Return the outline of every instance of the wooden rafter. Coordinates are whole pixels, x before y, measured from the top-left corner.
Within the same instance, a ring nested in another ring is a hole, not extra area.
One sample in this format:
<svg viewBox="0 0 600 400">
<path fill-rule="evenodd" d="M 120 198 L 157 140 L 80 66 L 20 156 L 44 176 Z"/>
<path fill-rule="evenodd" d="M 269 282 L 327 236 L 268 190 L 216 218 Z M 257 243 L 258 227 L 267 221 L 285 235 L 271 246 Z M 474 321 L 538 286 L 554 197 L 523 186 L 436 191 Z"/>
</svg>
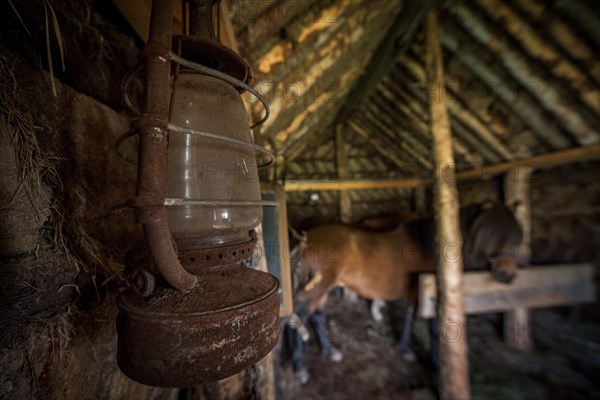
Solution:
<svg viewBox="0 0 600 400">
<path fill-rule="evenodd" d="M 393 149 L 395 147 L 395 142 L 398 142 L 399 146 L 424 166 L 429 169 L 433 169 L 433 165 L 430 160 L 427 146 L 421 142 L 410 133 L 400 128 L 400 124 L 396 123 L 393 119 L 390 114 L 378 112 L 370 107 L 364 106 L 362 112 L 365 120 L 371 122 L 382 135 L 377 135 Z"/>
<path fill-rule="evenodd" d="M 421 107 L 419 100 L 409 95 L 406 91 L 400 92 L 396 84 L 386 79 L 385 82 L 389 84 L 387 88 L 382 84 L 378 89 L 379 98 L 373 98 L 373 103 L 385 110 L 391 115 L 399 126 L 403 126 L 406 131 L 406 135 L 410 135 L 413 132 L 419 133 L 423 140 L 431 140 L 431 134 L 426 122 L 425 110 Z M 468 162 L 472 163 L 481 161 L 480 157 L 473 153 L 467 146 L 462 143 L 462 136 L 453 140 L 453 148 L 456 153 L 463 157 Z M 483 146 L 475 146 L 479 152 Z M 496 160 L 497 156 L 492 156 L 492 160 Z M 484 147 L 483 151 L 491 152 Z M 410 105 L 405 103 L 410 101 Z M 455 123 L 456 119 L 451 122 Z M 402 93 L 401 97 L 399 93 Z"/>
<path fill-rule="evenodd" d="M 506 38 L 491 29 L 491 25 L 471 9 L 465 8 L 464 4 L 457 3 L 455 7 L 449 9 L 451 14 L 461 25 L 467 29 L 474 39 L 487 48 L 503 65 L 514 79 L 524 87 L 539 94 L 535 97 L 540 101 L 544 108 L 551 112 L 554 116 L 574 137 L 582 145 L 597 144 L 600 140 L 600 135 L 582 115 L 564 94 L 562 90 L 549 82 L 545 77 L 546 72 L 543 67 L 531 61 L 521 52 L 511 45 Z"/>
<path fill-rule="evenodd" d="M 447 100 L 448 108 L 452 116 L 458 119 L 471 128 L 480 138 L 486 142 L 507 160 L 513 158 L 513 153 L 498 139 L 496 134 L 477 117 L 471 113 L 448 87 L 444 86 L 445 90 L 443 92 L 438 88 L 431 89 L 437 91 L 436 95 L 438 99 L 444 98 Z M 425 69 L 418 61 L 411 57 L 402 57 L 402 64 L 409 72 L 423 84 L 425 83 Z"/>
<path fill-rule="evenodd" d="M 380 82 L 382 78 L 388 74 L 393 67 L 398 56 L 405 52 L 410 44 L 427 11 L 435 5 L 435 1 L 429 0 L 424 0 L 420 1 L 408 1 L 398 16 L 396 20 L 375 53 L 366 71 L 354 86 L 340 110 L 336 120 L 340 121 L 348 118 L 355 109 L 373 92 Z"/>
<path fill-rule="evenodd" d="M 522 159 L 516 159 L 508 161 L 457 172 L 456 179 L 460 181 L 483 179 L 488 179 L 506 172 L 512 169 L 527 168 L 534 168 L 541 169 L 554 167 L 575 162 L 582 162 L 591 160 L 600 159 L 600 145 L 581 147 L 549 153 Z M 302 181 L 286 182 L 285 187 L 286 191 L 303 191 L 352 190 L 367 190 L 385 188 L 412 188 L 433 183 L 431 178 L 416 178 L 414 179 L 376 180 L 356 180 L 329 182 L 319 181 Z"/>
<path fill-rule="evenodd" d="M 442 26 L 442 43 L 445 48 L 461 61 L 461 65 L 471 72 L 485 85 L 495 84 L 498 89 L 493 93 L 501 100 L 528 126 L 532 129 L 536 136 L 547 142 L 555 149 L 562 149 L 570 146 L 570 142 L 556 125 L 548 117 L 540 106 L 538 101 L 527 91 L 519 87 L 502 69 L 484 62 L 483 54 L 488 50 L 468 39 L 466 35 L 458 28 L 453 20 L 449 19 Z"/>
<path fill-rule="evenodd" d="M 546 32 L 541 33 L 528 24 L 522 22 L 519 14 L 506 2 L 498 2 L 492 6 L 488 1 L 476 0 L 480 8 L 510 35 L 516 38 L 527 53 L 538 63 L 545 66 L 544 70 L 562 81 L 571 88 L 572 97 L 576 98 L 594 114 L 596 113 L 600 102 L 600 90 L 589 80 L 587 75 L 580 65 L 573 62 L 556 48 L 552 41 L 548 40 Z M 579 110 L 584 111 L 581 106 Z"/>
<path fill-rule="evenodd" d="M 380 135 L 373 135 L 368 133 L 386 128 L 375 119 L 370 122 L 364 122 L 360 119 L 355 117 L 347 121 L 358 134 L 364 138 L 370 144 L 381 154 L 388 159 L 401 170 L 406 168 L 411 160 L 403 159 L 398 155 L 400 153 L 395 143 L 382 134 Z M 406 151 L 410 157 L 418 162 L 422 167 L 429 169 L 433 169 L 433 164 L 427 158 L 423 156 L 406 143 L 400 142 L 399 144 L 402 150 Z M 374 126 L 370 129 L 365 129 L 364 123 Z"/>
</svg>

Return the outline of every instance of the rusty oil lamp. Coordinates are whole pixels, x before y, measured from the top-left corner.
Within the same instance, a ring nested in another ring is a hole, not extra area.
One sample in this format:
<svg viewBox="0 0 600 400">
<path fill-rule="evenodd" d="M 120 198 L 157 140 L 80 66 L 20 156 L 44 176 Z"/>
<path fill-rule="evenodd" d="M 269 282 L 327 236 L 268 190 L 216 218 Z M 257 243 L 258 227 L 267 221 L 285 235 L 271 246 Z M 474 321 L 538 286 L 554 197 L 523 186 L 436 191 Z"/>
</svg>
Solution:
<svg viewBox="0 0 600 400">
<path fill-rule="evenodd" d="M 182 35 L 172 36 L 172 0 L 153 0 L 149 42 L 141 53 L 146 74 L 141 117 L 134 122 L 134 130 L 139 136 L 137 195 L 135 201 L 137 220 L 142 223 L 152 258 L 151 265 L 137 269 L 132 278 L 133 286 L 119 297 L 118 335 L 118 365 L 127 376 L 148 386 L 183 387 L 219 380 L 243 370 L 263 358 L 275 346 L 279 331 L 279 300 L 277 279 L 267 273 L 248 268 L 243 263 L 252 256 L 255 243 L 253 230 L 262 220 L 262 205 L 271 205 L 261 201 L 256 158 L 257 154 L 272 160 L 272 155 L 252 142 L 246 114 L 240 93 L 247 91 L 256 96 L 265 106 L 267 119 L 268 109 L 264 99 L 249 86 L 250 72 L 248 65 L 234 52 L 218 42 L 219 3 L 215 0 L 187 0 L 183 1 L 184 21 L 189 20 L 189 27 L 184 26 Z"/>
</svg>

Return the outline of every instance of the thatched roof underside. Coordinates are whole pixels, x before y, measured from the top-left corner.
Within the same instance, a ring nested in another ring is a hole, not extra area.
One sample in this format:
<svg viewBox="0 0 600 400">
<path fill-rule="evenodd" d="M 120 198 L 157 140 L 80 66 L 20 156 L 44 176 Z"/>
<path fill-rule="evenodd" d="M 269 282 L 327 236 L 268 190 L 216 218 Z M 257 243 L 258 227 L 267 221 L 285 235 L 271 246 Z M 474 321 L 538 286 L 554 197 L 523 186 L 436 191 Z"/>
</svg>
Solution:
<svg viewBox="0 0 600 400">
<path fill-rule="evenodd" d="M 501 1 L 476 0 L 468 2 L 450 1 L 443 4 L 440 16 L 447 85 L 440 93 L 448 102 L 455 144 L 454 151 L 459 170 L 573 147 L 597 144 L 600 140 L 600 14 L 598 5 L 593 0 L 525 0 Z M 373 55 L 404 12 L 410 12 L 410 2 L 376 0 L 304 1 L 263 2 L 250 13 L 242 0 L 232 4 L 234 26 L 243 54 L 253 66 L 256 86 L 270 89 L 272 117 L 261 132 L 261 140 L 287 159 L 287 179 L 333 179 L 337 177 L 335 131 L 336 119 L 354 85 L 361 85 L 361 75 L 372 60 Z M 371 93 L 357 105 L 344 126 L 348 179 L 408 177 L 433 168 L 425 86 L 423 36 L 422 25 L 412 37 L 406 50 L 393 55 L 393 65 Z M 354 218 L 395 210 L 404 205 L 398 199 L 407 189 L 349 191 Z M 288 193 L 290 213 L 337 215 L 338 192 L 319 192 L 319 201 L 311 201 L 308 192 Z"/>
</svg>

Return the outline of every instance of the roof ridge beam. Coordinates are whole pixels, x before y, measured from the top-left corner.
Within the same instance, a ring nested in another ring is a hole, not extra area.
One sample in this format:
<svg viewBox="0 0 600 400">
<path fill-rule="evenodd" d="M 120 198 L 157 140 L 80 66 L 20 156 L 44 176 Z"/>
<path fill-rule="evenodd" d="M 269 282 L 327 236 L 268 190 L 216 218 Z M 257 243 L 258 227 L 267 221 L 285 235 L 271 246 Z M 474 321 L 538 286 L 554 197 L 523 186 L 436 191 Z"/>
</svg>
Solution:
<svg viewBox="0 0 600 400">
<path fill-rule="evenodd" d="M 396 20 L 388 32 L 372 58 L 365 72 L 356 83 L 350 92 L 341 108 L 336 120 L 340 120 L 347 119 L 363 101 L 371 95 L 381 80 L 391 71 L 398 57 L 406 51 L 411 43 L 414 36 L 422 22 L 428 10 L 436 5 L 436 0 L 422 0 L 418 1 L 410 0 L 406 0 Z"/>
</svg>

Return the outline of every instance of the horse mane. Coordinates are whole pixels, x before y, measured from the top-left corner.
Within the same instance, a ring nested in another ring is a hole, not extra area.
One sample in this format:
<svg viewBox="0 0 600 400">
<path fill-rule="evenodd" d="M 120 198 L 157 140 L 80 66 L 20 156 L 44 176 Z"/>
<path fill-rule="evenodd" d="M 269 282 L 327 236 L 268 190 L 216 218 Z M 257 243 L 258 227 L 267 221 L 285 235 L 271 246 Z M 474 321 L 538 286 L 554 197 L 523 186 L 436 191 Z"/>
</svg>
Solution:
<svg viewBox="0 0 600 400">
<path fill-rule="evenodd" d="M 465 269 L 485 269 L 490 259 L 496 257 L 501 253 L 515 253 L 522 241 L 523 234 L 520 226 L 509 208 L 499 203 L 494 203 L 490 206 L 482 205 L 468 206 L 460 209 L 460 218 L 461 232 L 463 236 L 463 260 Z M 417 246 L 421 248 L 426 256 L 432 258 L 436 257 L 437 251 L 436 238 L 436 223 L 434 218 L 430 217 L 407 223 L 405 227 L 411 238 Z"/>
<path fill-rule="evenodd" d="M 464 240 L 464 249 L 463 253 L 465 262 L 465 269 L 476 269 L 485 268 L 490 259 L 497 257 L 502 254 L 508 254 L 516 258 L 517 251 L 523 239 L 523 233 L 522 229 L 511 210 L 507 206 L 497 203 L 488 208 L 483 210 L 475 219 L 468 230 Z"/>
</svg>

